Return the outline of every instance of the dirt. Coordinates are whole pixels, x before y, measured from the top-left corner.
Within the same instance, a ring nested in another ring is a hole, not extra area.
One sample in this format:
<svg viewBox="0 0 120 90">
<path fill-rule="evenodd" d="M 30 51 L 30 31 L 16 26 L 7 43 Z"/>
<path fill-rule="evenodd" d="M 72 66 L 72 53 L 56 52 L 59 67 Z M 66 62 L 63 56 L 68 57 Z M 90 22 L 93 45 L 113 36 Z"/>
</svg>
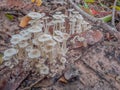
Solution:
<svg viewBox="0 0 120 90">
<path fill-rule="evenodd" d="M 69 64 L 66 65 L 66 69 L 64 70 L 62 75 L 59 74 L 52 78 L 48 78 L 47 76 L 41 76 L 34 72 L 34 70 L 30 71 L 29 70 L 25 71 L 24 71 L 22 66 L 20 65 L 15 68 L 12 70 L 2 65 L 0 65 L 0 90 L 116 90 L 120 90 L 120 43 L 118 40 L 114 40 L 114 38 L 109 40 L 105 38 L 106 32 L 102 32 L 104 33 L 104 38 L 100 41 L 91 45 L 86 46 L 88 47 L 82 47 L 74 49 L 71 48 L 67 54 L 67 59 L 69 63 Z M 23 2 L 20 0 L 21 2 L 19 5 L 17 1 L 16 7 L 12 2 L 13 1 L 11 0 L 11 3 L 8 4 L 12 7 L 10 8 L 9 8 L 5 5 L 7 5 L 5 1 L 9 1 L 7 0 L 1 0 L 0 3 L 2 3 L 0 6 L 1 7 L 0 16 L 0 53 L 3 54 L 3 51 L 8 48 L 11 47 L 10 40 L 11 35 L 19 33 L 19 31 L 23 28 L 19 27 L 20 18 L 26 13 L 33 9 L 40 12 L 50 10 L 45 5 L 38 8 L 35 6 L 31 9 L 32 4 L 30 2 L 26 4 L 22 7 L 21 6 Z M 5 15 L 7 13 L 12 13 L 13 15 L 13 11 L 15 13 L 14 18 L 13 20 L 9 20 Z M 59 80 L 63 75 L 64 77 L 66 73 L 70 78 L 65 78 L 67 81 L 67 83 L 59 81 Z M 28 5 L 29 4 L 28 8 L 26 8 L 21 14 L 22 9 Z M 55 9 L 53 7 L 53 12 L 56 10 L 56 6 L 53 5 Z M 36 83 L 36 85 L 30 86 L 33 84 Z M 31 88 L 32 89 L 28 88 L 31 86 Z M 28 87 L 27 89 L 24 88 Z M 38 80 L 37 84 L 36 82 Z"/>
</svg>

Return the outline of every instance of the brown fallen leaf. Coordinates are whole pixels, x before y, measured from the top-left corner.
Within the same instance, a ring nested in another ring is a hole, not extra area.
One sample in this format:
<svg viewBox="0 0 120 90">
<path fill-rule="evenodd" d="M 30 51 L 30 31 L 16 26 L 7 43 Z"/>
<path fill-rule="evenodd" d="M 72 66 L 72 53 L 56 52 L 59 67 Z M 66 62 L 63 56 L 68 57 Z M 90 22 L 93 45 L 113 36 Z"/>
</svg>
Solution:
<svg viewBox="0 0 120 90">
<path fill-rule="evenodd" d="M 31 20 L 31 18 L 27 16 L 24 16 L 21 20 L 19 26 L 23 28 L 27 26 L 29 21 Z"/>
<path fill-rule="evenodd" d="M 98 30 L 94 30 L 93 32 L 93 30 L 89 30 L 89 31 L 82 32 L 80 35 L 80 36 L 85 38 L 87 43 L 90 45 L 92 45 L 99 41 L 103 38 L 103 33 L 102 32 Z"/>
<path fill-rule="evenodd" d="M 87 45 L 92 45 L 100 41 L 103 37 L 103 36 L 102 32 L 98 30 L 93 30 L 95 31 L 91 30 L 89 31 L 85 31 L 80 34 L 75 34 L 70 37 L 70 39 L 74 38 L 76 36 L 82 37 L 86 40 L 79 42 L 81 41 L 76 41 L 75 39 L 75 43 L 71 46 L 74 48 L 87 47 Z"/>
<path fill-rule="evenodd" d="M 62 76 L 58 81 L 63 83 L 67 83 L 68 81 Z"/>
<path fill-rule="evenodd" d="M 0 66 L 3 62 L 3 58 L 2 60 L 3 55 L 1 53 L 0 56 Z"/>
</svg>

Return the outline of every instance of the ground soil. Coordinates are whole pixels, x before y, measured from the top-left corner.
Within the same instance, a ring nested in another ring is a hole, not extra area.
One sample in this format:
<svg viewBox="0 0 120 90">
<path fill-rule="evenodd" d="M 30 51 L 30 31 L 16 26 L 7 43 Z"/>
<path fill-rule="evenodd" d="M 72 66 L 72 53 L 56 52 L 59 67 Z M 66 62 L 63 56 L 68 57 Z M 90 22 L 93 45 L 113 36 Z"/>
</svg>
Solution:
<svg viewBox="0 0 120 90">
<path fill-rule="evenodd" d="M 38 73 L 34 73 L 34 70 L 29 72 L 29 69 L 26 73 L 23 69 L 22 70 L 20 65 L 15 68 L 12 70 L 2 65 L 0 67 L 0 90 L 120 90 L 120 42 L 113 37 L 113 39 L 109 40 L 108 40 L 104 37 L 102 40 L 92 45 L 86 46 L 88 47 L 83 47 L 75 49 L 71 49 L 67 54 L 67 56 L 69 64 L 66 65 L 66 70 L 62 72 L 64 73 L 61 75 L 56 75 L 55 77 L 51 78 L 43 77 L 36 74 Z M 11 35 L 18 33 L 21 29 L 21 27 L 19 27 L 19 19 L 25 15 L 25 14 L 31 10 L 45 11 L 49 10 L 45 5 L 38 8 L 35 5 L 34 8 L 31 8 L 31 4 L 30 2 L 26 5 L 29 5 L 28 8 L 24 9 L 23 8 L 18 6 L 16 9 L 16 6 L 10 4 L 11 6 L 10 8 L 6 6 L 6 0 L 2 0 L 0 3 L 2 3 L 0 14 L 0 53 L 3 54 L 3 51 L 8 48 L 12 46 L 11 45 L 9 41 Z M 61 81 L 58 79 L 62 77 L 66 74 L 71 74 L 72 73 L 74 77 L 72 77 L 65 82 L 66 81 Z M 5 15 L 7 13 L 15 13 L 14 18 L 12 21 L 8 19 Z M 35 82 L 40 79 L 40 80 L 37 84 L 30 88 L 26 89 L 25 88 L 30 86 L 30 85 L 35 83 Z M 74 70 L 78 71 L 78 72 L 75 76 L 74 74 Z M 53 13 L 56 9 L 56 6 L 54 6 L 53 11 Z M 107 33 L 102 31 L 104 35 Z M 70 69 L 74 69 L 72 72 Z M 53 7 L 51 6 L 49 5 L 49 7 Z M 64 10 L 64 9 L 65 8 L 61 9 Z"/>
</svg>

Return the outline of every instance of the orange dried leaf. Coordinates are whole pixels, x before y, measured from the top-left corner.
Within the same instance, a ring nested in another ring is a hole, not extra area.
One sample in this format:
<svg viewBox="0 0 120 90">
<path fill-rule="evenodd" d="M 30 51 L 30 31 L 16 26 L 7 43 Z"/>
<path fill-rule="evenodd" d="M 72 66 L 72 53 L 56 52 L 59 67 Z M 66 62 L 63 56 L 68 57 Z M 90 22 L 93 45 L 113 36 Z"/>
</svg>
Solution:
<svg viewBox="0 0 120 90">
<path fill-rule="evenodd" d="M 24 16 L 21 20 L 19 26 L 24 28 L 25 27 L 29 24 L 27 23 L 32 19 L 30 17 L 26 16 Z"/>
<path fill-rule="evenodd" d="M 41 6 L 42 2 L 42 0 L 36 0 L 36 2 L 37 6 Z"/>
<path fill-rule="evenodd" d="M 36 2 L 34 1 L 36 0 L 31 0 L 32 3 Z"/>
<path fill-rule="evenodd" d="M 67 80 L 62 76 L 59 80 L 59 82 L 66 83 L 67 83 Z"/>
</svg>

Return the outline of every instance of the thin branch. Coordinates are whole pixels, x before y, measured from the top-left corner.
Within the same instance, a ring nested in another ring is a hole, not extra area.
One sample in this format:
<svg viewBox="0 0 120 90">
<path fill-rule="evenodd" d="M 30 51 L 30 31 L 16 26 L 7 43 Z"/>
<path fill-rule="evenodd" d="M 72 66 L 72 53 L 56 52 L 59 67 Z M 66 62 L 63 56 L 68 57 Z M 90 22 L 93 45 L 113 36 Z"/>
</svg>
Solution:
<svg viewBox="0 0 120 90">
<path fill-rule="evenodd" d="M 46 76 L 44 76 L 40 78 L 39 79 L 29 86 L 22 89 L 20 90 L 31 90 L 31 88 L 44 79 Z"/>
<path fill-rule="evenodd" d="M 112 24 L 115 28 L 115 9 L 117 1 L 118 0 L 115 0 L 114 3 L 113 9 L 112 12 Z"/>
</svg>

